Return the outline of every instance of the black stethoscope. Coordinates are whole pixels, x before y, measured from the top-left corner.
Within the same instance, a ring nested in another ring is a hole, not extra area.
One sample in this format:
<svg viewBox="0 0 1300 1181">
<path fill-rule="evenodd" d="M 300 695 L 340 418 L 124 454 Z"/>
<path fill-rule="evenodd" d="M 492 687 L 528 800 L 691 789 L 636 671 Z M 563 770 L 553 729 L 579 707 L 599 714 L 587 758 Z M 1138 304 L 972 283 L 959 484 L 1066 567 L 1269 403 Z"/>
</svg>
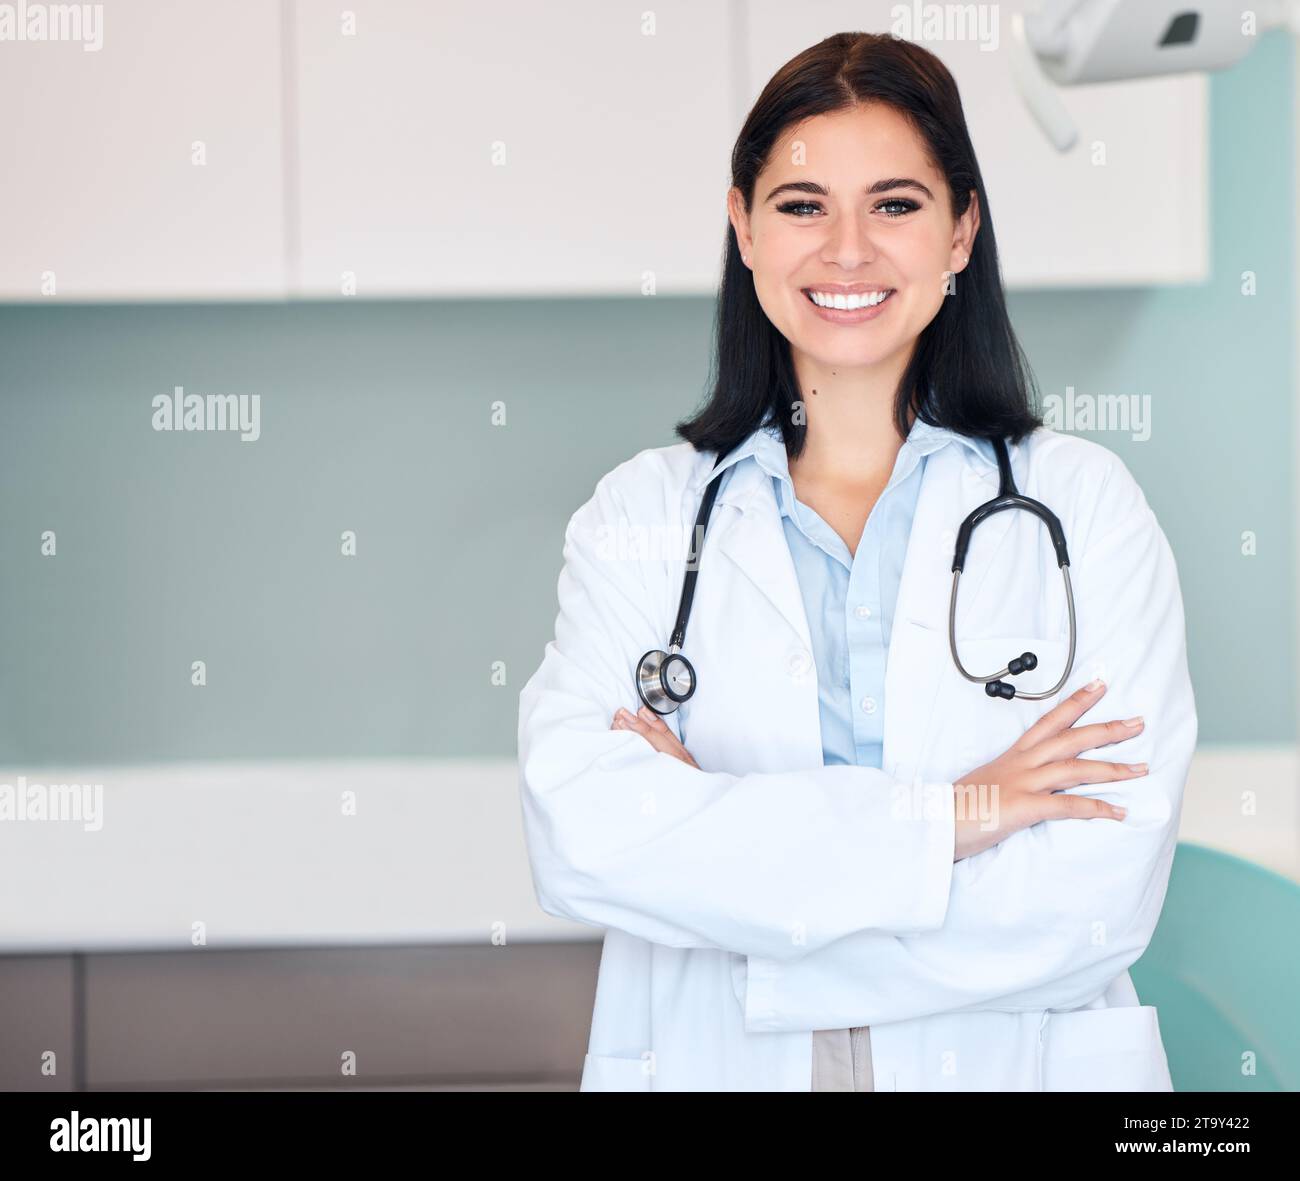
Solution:
<svg viewBox="0 0 1300 1181">
<path fill-rule="evenodd" d="M 1018 696 L 1027 700 L 1040 700 L 1057 694 L 1072 670 L 1076 644 L 1076 623 L 1065 534 L 1058 518 L 1043 503 L 1017 493 L 1004 440 L 1000 437 L 991 440 L 996 452 L 1000 479 L 998 496 L 972 510 L 958 530 L 952 566 L 953 580 L 950 600 L 948 636 L 951 655 L 959 673 L 969 681 L 984 684 L 987 696 L 1009 700 Z M 1039 692 L 1021 692 L 1001 679 L 1037 668 L 1037 655 L 1028 651 L 1010 660 L 1006 667 L 984 677 L 966 671 L 956 650 L 955 623 L 958 584 L 974 528 L 993 514 L 1009 509 L 1024 509 L 1039 517 L 1047 526 L 1064 582 L 1069 616 L 1069 647 L 1064 672 L 1052 688 Z M 679 607 L 668 650 L 651 650 L 642 656 L 635 671 L 636 688 L 643 703 L 660 716 L 670 714 L 693 695 L 698 682 L 694 668 L 681 651 L 693 598 L 703 542 L 720 482 L 712 475 L 696 517 Z M 729 452 L 719 454 L 714 466 L 715 477 L 718 467 Z"/>
</svg>

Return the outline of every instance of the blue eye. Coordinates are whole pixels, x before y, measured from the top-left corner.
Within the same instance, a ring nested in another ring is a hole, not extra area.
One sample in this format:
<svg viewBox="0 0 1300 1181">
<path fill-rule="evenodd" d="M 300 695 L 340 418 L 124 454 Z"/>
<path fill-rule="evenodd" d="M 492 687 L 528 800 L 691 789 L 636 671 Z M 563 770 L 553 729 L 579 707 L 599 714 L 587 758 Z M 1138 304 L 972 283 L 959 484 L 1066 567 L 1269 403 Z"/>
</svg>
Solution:
<svg viewBox="0 0 1300 1181">
<path fill-rule="evenodd" d="M 917 202 L 904 198 L 889 198 L 880 202 L 875 208 L 883 211 L 889 207 L 895 208 L 898 212 L 887 212 L 883 215 L 890 218 L 903 216 L 920 208 Z M 801 210 L 821 211 L 821 205 L 815 201 L 797 200 L 783 203 L 776 207 L 778 212 L 787 213 L 800 218 L 805 218 L 811 215 Z"/>
<path fill-rule="evenodd" d="M 778 212 L 788 213 L 792 213 L 797 209 L 820 209 L 820 207 L 816 202 L 806 201 L 790 201 L 777 206 Z M 801 214 L 797 216 L 805 216 Z"/>
</svg>

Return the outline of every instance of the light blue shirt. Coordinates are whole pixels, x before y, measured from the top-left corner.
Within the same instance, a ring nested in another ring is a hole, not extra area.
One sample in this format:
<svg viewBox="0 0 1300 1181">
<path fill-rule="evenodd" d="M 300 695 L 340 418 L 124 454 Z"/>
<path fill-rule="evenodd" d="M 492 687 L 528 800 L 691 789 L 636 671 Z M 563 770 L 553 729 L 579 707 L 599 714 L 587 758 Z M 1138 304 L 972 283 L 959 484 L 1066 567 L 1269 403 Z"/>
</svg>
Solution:
<svg viewBox="0 0 1300 1181">
<path fill-rule="evenodd" d="M 789 471 L 787 454 L 777 426 L 759 428 L 724 461 L 723 483 L 732 477 L 731 469 L 742 463 L 756 463 L 771 476 L 807 616 L 817 677 L 824 765 L 847 764 L 881 768 L 883 752 L 885 666 L 906 549 L 928 456 L 956 440 L 996 464 L 994 448 L 987 440 L 976 440 L 916 419 L 898 454 L 890 480 L 872 510 L 854 554 L 817 512 L 797 499 Z"/>
</svg>

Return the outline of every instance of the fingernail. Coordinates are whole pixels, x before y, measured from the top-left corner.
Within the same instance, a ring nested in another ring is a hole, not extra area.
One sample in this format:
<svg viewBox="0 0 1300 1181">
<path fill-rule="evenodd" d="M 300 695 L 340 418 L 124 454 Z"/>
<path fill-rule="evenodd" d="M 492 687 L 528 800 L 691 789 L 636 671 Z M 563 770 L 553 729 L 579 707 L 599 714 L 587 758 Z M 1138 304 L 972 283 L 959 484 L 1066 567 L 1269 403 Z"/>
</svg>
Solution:
<svg viewBox="0 0 1300 1181">
<path fill-rule="evenodd" d="M 1148 768 L 1148 763 L 1137 763 L 1135 764 L 1129 764 L 1129 769 L 1135 772 L 1146 772 Z"/>
<path fill-rule="evenodd" d="M 1123 723 L 1126 727 L 1135 728 L 1142 724 L 1143 720 L 1141 715 L 1126 719 L 1125 719 Z"/>
<path fill-rule="evenodd" d="M 1089 683 L 1086 687 L 1087 691 L 1096 691 L 1103 685 L 1103 681 L 1099 678 Z"/>
<path fill-rule="evenodd" d="M 1114 811 L 1122 818 L 1127 817 L 1128 811 L 1126 808 L 1115 806 Z"/>
</svg>

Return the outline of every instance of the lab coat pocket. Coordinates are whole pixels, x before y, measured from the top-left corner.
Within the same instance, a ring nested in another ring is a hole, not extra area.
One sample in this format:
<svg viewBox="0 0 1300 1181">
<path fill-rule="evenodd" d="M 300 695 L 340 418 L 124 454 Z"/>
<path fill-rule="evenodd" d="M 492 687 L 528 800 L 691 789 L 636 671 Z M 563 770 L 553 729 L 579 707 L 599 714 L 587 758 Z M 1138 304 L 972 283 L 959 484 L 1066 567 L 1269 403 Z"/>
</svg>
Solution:
<svg viewBox="0 0 1300 1181">
<path fill-rule="evenodd" d="M 1070 681 L 1054 697 L 1036 700 L 1017 697 L 1007 700 L 988 696 L 982 683 L 969 681 L 960 674 L 952 660 L 945 633 L 942 648 L 947 664 L 934 748 L 942 754 L 943 766 L 932 769 L 932 777 L 965 775 L 1000 756 L 1061 699 Z M 1012 635 L 963 639 L 958 636 L 958 653 L 967 672 L 985 676 L 1006 667 L 1009 661 L 1031 651 L 1038 658 L 1035 669 L 1003 678 L 1019 691 L 1040 692 L 1051 688 L 1060 678 L 1068 651 L 1068 639 Z"/>
<path fill-rule="evenodd" d="M 1155 1006 L 1137 1005 L 1048 1013 L 1040 1038 L 1040 1074 L 1043 1091 L 1096 1091 L 1119 1092 L 1173 1091 Z"/>
<path fill-rule="evenodd" d="M 586 1054 L 579 1091 L 618 1092 L 650 1092 L 653 1063 L 653 1057 L 633 1057 Z"/>
</svg>

